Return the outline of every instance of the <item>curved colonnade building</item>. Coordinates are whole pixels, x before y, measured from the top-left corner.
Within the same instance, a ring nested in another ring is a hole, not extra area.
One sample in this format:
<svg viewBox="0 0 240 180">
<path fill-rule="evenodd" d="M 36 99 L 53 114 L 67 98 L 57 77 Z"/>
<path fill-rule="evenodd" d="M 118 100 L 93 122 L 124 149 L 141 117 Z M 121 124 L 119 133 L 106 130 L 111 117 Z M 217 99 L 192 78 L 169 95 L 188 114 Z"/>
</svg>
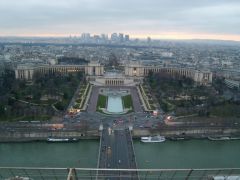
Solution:
<svg viewBox="0 0 240 180">
<path fill-rule="evenodd" d="M 66 74 L 81 71 L 85 72 L 89 81 L 96 85 L 120 86 L 127 85 L 135 85 L 141 83 L 143 79 L 143 77 L 147 76 L 150 71 L 154 73 L 163 72 L 167 73 L 170 75 L 176 75 L 188 77 L 194 80 L 198 84 L 207 85 L 212 83 L 212 72 L 204 70 L 198 70 L 190 68 L 167 67 L 159 66 L 143 65 L 139 62 L 137 63 L 131 62 L 124 66 L 124 72 L 104 72 L 104 66 L 98 62 L 91 62 L 85 65 L 34 65 L 36 66 L 28 65 L 19 65 L 15 70 L 15 77 L 18 79 L 28 80 L 32 80 L 37 73 L 41 75 L 48 74 L 56 74 L 54 73 Z"/>
<path fill-rule="evenodd" d="M 150 71 L 154 73 L 161 73 L 159 72 L 167 73 L 172 76 L 182 76 L 190 78 L 194 80 L 194 82 L 195 82 L 202 85 L 207 85 L 212 83 L 212 72 L 208 70 L 199 70 L 191 68 L 170 67 L 159 66 L 147 65 L 144 66 L 139 63 L 135 64 L 130 63 L 129 65 L 125 66 L 125 75 L 128 76 L 133 77 L 131 76 L 142 77 L 147 76 Z"/>
</svg>

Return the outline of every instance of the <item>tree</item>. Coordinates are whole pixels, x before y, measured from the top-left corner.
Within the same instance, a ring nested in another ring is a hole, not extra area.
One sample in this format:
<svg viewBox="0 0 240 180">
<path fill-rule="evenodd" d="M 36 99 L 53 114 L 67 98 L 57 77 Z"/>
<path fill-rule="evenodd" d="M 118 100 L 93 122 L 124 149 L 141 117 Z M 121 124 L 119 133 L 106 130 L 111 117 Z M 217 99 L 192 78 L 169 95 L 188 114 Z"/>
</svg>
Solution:
<svg viewBox="0 0 240 180">
<path fill-rule="evenodd" d="M 114 65 L 115 68 L 119 66 L 119 63 L 117 58 L 115 54 L 113 53 L 111 53 L 109 57 L 109 62 L 108 66 L 113 67 Z"/>
<path fill-rule="evenodd" d="M 83 72 L 79 72 L 81 71 L 77 72 L 77 77 L 78 79 L 82 79 L 83 77 Z"/>
<path fill-rule="evenodd" d="M 9 97 L 8 100 L 8 105 L 11 106 L 14 104 L 15 100 Z"/>
<path fill-rule="evenodd" d="M 150 83 L 154 82 L 153 81 L 153 77 L 154 79 L 153 75 L 153 71 L 150 70 L 147 77 L 149 78 L 147 78 Z"/>
<path fill-rule="evenodd" d="M 39 101 L 41 97 L 41 92 L 39 91 L 34 91 L 33 94 L 33 99 Z"/>
<path fill-rule="evenodd" d="M 63 103 L 59 102 L 58 101 L 55 105 L 55 107 L 59 110 L 64 110 L 64 107 Z"/>
<path fill-rule="evenodd" d="M 5 106 L 2 104 L 0 104 L 0 116 L 4 116 L 5 114 Z"/>
<path fill-rule="evenodd" d="M 69 96 L 68 93 L 64 92 L 63 97 L 64 99 L 68 99 Z"/>
<path fill-rule="evenodd" d="M 1 95 L 3 95 L 9 92 L 9 90 L 10 92 L 15 82 L 15 75 L 14 71 L 8 69 L 4 69 L 3 73 L 2 74 L 2 80 L 3 78 L 2 86 L 0 83 L 0 91 Z"/>
</svg>

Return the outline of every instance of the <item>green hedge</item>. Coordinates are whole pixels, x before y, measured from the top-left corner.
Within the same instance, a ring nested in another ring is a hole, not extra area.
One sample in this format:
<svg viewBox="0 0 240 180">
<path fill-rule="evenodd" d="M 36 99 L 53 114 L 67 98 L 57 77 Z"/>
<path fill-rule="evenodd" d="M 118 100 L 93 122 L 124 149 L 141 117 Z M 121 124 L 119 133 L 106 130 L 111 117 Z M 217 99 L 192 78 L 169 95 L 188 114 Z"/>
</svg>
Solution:
<svg viewBox="0 0 240 180">
<path fill-rule="evenodd" d="M 97 109 L 101 108 L 105 108 L 106 106 L 107 100 L 107 96 L 101 95 L 99 95 L 98 98 L 97 105 Z"/>
<path fill-rule="evenodd" d="M 131 95 L 127 95 L 122 97 L 124 108 L 133 108 L 133 104 Z"/>
</svg>

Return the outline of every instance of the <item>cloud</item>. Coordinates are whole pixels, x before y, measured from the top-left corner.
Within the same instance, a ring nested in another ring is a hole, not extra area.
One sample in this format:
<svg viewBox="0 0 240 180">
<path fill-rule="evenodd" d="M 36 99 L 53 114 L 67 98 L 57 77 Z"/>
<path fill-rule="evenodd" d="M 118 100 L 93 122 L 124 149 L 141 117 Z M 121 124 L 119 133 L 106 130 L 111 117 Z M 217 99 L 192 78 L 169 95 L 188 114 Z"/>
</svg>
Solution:
<svg viewBox="0 0 240 180">
<path fill-rule="evenodd" d="M 240 35 L 240 1 L 238 0 L 160 0 L 123 0 L 119 1 L 111 0 L 20 0 L 0 0 L 0 23 L 1 25 L 0 34 L 18 35 L 19 34 L 52 34 L 65 34 L 86 32 L 99 33 L 104 32 L 108 33 L 113 32 L 135 32 L 136 34 L 145 33 L 162 33 L 167 32 L 192 33 L 200 33 Z"/>
</svg>

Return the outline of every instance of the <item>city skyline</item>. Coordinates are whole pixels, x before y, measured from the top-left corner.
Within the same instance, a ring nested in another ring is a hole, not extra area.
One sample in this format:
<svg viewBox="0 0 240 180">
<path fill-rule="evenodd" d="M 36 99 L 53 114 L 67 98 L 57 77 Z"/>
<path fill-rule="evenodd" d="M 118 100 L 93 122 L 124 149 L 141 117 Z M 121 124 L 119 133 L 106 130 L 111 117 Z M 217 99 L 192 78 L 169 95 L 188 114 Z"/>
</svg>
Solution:
<svg viewBox="0 0 240 180">
<path fill-rule="evenodd" d="M 2 0 L 0 3 L 0 24 L 1 22 L 0 36 L 27 36 L 54 37 L 79 36 L 81 33 L 88 32 L 92 34 L 98 34 L 105 33 L 109 34 L 116 32 L 127 34 L 134 38 L 143 38 L 150 37 L 153 39 L 202 39 L 231 40 L 240 41 L 240 2 L 236 0 L 215 0 L 209 1 L 205 0 L 201 1 L 179 1 L 173 0 L 167 1 L 163 0 L 157 1 L 152 0 L 148 1 L 139 0 L 123 1 L 119 2 L 108 0 L 69 0 L 71 1 L 61 0 L 58 1 L 54 0 L 50 1 L 42 0 L 25 0 L 21 1 L 11 0 Z"/>
</svg>

